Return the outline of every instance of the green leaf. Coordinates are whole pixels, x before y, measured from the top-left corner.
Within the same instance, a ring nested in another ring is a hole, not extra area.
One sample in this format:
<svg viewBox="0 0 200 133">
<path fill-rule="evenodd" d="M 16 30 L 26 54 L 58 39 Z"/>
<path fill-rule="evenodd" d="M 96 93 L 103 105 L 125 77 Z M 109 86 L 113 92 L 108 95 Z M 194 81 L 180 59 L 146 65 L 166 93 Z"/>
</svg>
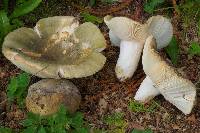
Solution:
<svg viewBox="0 0 200 133">
<path fill-rule="evenodd" d="M 28 1 L 23 3 L 16 7 L 10 17 L 11 18 L 16 18 L 20 16 L 22 16 L 34 10 L 42 1 L 43 0 L 28 0 Z"/>
<path fill-rule="evenodd" d="M 12 129 L 5 127 L 0 126 L 0 133 L 13 133 Z"/>
<path fill-rule="evenodd" d="M 118 2 L 120 0 L 101 0 L 101 2 L 111 4 L 115 2 Z"/>
<path fill-rule="evenodd" d="M 27 92 L 26 91 L 28 87 L 30 81 L 30 77 L 28 73 L 22 73 L 20 74 L 16 77 L 12 77 L 8 85 L 7 90 L 7 94 L 9 102 L 14 102 L 12 101 L 16 99 L 18 104 L 21 105 L 23 105 L 25 97 Z"/>
<path fill-rule="evenodd" d="M 82 128 L 84 127 L 75 129 L 76 130 L 72 133 L 89 133 L 88 129 L 86 128 Z"/>
<path fill-rule="evenodd" d="M 144 5 L 144 11 L 146 11 L 148 13 L 152 14 L 157 6 L 163 3 L 165 1 L 163 0 L 147 0 L 145 4 Z"/>
<path fill-rule="evenodd" d="M 96 1 L 97 0 L 90 0 L 89 3 L 89 4 L 91 7 L 95 5 Z"/>
<path fill-rule="evenodd" d="M 171 41 L 167 47 L 165 49 L 170 58 L 172 62 L 172 63 L 176 65 L 178 61 L 179 49 L 176 38 L 175 39 L 174 35 Z"/>
<path fill-rule="evenodd" d="M 12 29 L 16 29 L 22 27 L 24 25 L 23 21 L 20 20 L 16 18 L 17 19 L 13 19 L 11 22 L 12 26 Z"/>
<path fill-rule="evenodd" d="M 131 133 L 152 133 L 154 132 L 150 129 L 147 129 L 143 130 L 134 129 Z"/>
<path fill-rule="evenodd" d="M 34 120 L 30 119 L 26 119 L 22 121 L 21 124 L 25 127 L 31 126 L 34 125 Z"/>
<path fill-rule="evenodd" d="M 7 12 L 8 10 L 8 4 L 9 0 L 3 0 L 3 6 L 5 11 Z"/>
<path fill-rule="evenodd" d="M 36 126 L 33 126 L 23 129 L 23 133 L 37 133 L 37 127 Z"/>
<path fill-rule="evenodd" d="M 200 44 L 196 42 L 192 42 L 189 48 L 188 53 L 192 55 L 192 56 L 195 55 L 199 55 L 200 57 Z"/>
<path fill-rule="evenodd" d="M 120 112 L 115 112 L 117 113 L 114 113 L 104 118 L 104 122 L 108 125 L 113 125 L 117 127 L 124 127 L 126 124 L 126 122 L 123 117 L 124 117 L 124 114 Z"/>
<path fill-rule="evenodd" d="M 7 18 L 7 14 L 4 10 L 0 10 L 0 36 L 2 39 L 3 41 L 4 36 L 9 32 L 11 31 L 11 26 L 9 20 L 8 16 Z"/>
<path fill-rule="evenodd" d="M 78 128 L 82 127 L 84 122 L 83 118 L 83 114 L 79 112 L 76 112 L 74 116 L 73 114 L 72 120 L 72 124 L 71 122 L 72 127 L 77 128 Z"/>
<path fill-rule="evenodd" d="M 42 126 L 41 126 L 38 131 L 38 133 L 46 133 L 46 131 L 44 127 Z"/>
<path fill-rule="evenodd" d="M 98 23 L 96 24 L 103 23 L 103 20 L 100 18 L 93 15 L 91 15 L 88 13 L 85 12 L 80 14 L 83 18 L 85 22 L 91 22 L 95 24 Z"/>
</svg>

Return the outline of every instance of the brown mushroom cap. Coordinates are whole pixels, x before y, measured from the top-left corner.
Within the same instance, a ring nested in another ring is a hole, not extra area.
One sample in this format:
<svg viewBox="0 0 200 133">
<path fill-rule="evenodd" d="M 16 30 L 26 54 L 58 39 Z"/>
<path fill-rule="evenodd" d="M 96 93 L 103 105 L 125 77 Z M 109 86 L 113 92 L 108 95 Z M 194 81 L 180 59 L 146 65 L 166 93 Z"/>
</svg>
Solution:
<svg viewBox="0 0 200 133">
<path fill-rule="evenodd" d="M 7 35 L 3 44 L 2 51 L 6 58 L 23 70 L 27 72 L 43 78 L 76 78 L 89 76 L 97 72 L 104 66 L 106 59 L 100 52 L 106 47 L 106 42 L 103 36 L 98 28 L 93 24 L 89 22 L 84 23 L 79 26 L 77 21 L 74 17 L 68 16 L 64 17 L 60 16 L 55 16 L 57 17 L 53 17 L 42 19 L 36 24 L 35 31 L 32 29 L 23 27 L 16 30 L 12 32 Z"/>
<path fill-rule="evenodd" d="M 42 80 L 34 84 L 29 87 L 28 94 L 26 98 L 26 103 L 27 109 L 31 112 L 42 115 L 49 115 L 54 113 L 57 112 L 60 107 L 61 103 L 62 104 L 67 108 L 69 112 L 73 113 L 74 112 L 78 109 L 81 99 L 81 96 L 76 86 L 72 83 L 67 80 L 46 79 L 45 79 Z"/>
</svg>

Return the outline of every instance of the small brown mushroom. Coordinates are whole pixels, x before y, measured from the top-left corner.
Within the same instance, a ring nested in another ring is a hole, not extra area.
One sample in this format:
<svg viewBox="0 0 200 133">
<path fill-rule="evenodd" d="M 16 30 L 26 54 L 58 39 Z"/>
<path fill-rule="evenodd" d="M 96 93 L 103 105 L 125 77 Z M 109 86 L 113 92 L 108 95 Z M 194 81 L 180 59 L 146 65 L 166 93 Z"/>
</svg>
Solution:
<svg viewBox="0 0 200 133">
<path fill-rule="evenodd" d="M 54 79 L 44 79 L 34 84 L 29 87 L 28 94 L 26 98 L 26 103 L 27 109 L 31 112 L 42 115 L 49 115 L 54 113 L 57 112 L 61 104 L 63 104 L 68 110 L 71 113 L 75 112 L 78 108 L 81 100 L 81 96 L 80 93 L 75 85 L 67 80 L 61 79 L 60 80 Z"/>
</svg>

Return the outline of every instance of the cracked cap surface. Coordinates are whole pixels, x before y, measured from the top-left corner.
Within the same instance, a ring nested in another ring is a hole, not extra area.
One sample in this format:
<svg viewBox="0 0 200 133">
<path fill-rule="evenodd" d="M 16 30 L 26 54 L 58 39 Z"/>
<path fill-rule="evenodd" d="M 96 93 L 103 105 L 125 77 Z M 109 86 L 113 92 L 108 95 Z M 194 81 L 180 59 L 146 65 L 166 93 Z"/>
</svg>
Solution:
<svg viewBox="0 0 200 133">
<path fill-rule="evenodd" d="M 5 39 L 2 47 L 2 51 L 6 58 L 21 69 L 36 76 L 44 78 L 76 78 L 89 76 L 95 73 L 101 69 L 104 65 L 106 60 L 105 56 L 100 53 L 106 46 L 106 42 L 103 35 L 98 28 L 93 24 L 89 22 L 84 23 L 79 26 L 77 19 L 71 16 L 56 16 L 42 19 L 38 21 L 34 29 L 23 27 L 16 30 L 8 34 Z"/>
</svg>

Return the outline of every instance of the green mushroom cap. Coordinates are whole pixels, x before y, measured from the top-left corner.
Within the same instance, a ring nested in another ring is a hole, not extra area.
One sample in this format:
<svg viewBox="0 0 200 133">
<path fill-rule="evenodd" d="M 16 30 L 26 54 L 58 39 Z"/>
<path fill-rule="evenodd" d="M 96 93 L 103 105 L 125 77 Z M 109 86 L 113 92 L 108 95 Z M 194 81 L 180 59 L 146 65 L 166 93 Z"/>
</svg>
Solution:
<svg viewBox="0 0 200 133">
<path fill-rule="evenodd" d="M 34 29 L 23 27 L 16 30 L 8 34 L 5 39 L 3 44 L 2 51 L 6 58 L 21 69 L 27 72 L 42 78 L 76 78 L 89 76 L 95 73 L 101 69 L 104 65 L 106 60 L 105 56 L 100 53 L 106 46 L 106 42 L 103 36 L 98 27 L 93 24 L 89 22 L 84 23 L 80 25 L 76 18 L 71 16 L 56 16 L 42 19 L 38 21 Z"/>
</svg>

